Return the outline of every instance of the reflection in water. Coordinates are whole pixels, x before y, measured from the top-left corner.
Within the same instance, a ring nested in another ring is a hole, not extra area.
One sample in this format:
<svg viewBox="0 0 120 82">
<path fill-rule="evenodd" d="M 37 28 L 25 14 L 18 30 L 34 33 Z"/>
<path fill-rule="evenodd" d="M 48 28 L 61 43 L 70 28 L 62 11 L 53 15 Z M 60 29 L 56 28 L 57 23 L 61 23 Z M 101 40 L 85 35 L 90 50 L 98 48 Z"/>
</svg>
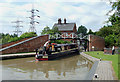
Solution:
<svg viewBox="0 0 120 82">
<path fill-rule="evenodd" d="M 58 60 L 50 61 L 41 61 L 37 62 L 33 60 L 35 60 L 34 57 L 26 58 L 14 59 L 8 60 L 4 60 L 2 63 L 3 66 L 2 73 L 3 74 L 2 77 L 3 80 L 15 80 L 13 79 L 22 80 L 32 80 L 30 79 L 35 80 L 60 80 L 58 79 L 64 80 L 62 79 L 67 80 L 84 80 L 88 73 L 90 68 L 91 68 L 92 64 L 92 63 L 88 61 L 83 59 L 80 55 L 76 55 L 71 57 Z"/>
</svg>

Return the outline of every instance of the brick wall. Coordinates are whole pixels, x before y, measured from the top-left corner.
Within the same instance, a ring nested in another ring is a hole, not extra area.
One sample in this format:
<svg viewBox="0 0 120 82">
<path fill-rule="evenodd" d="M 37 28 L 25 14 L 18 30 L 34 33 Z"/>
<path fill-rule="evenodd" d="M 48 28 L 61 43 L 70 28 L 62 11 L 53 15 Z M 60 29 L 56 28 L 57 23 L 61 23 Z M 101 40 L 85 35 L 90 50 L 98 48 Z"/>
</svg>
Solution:
<svg viewBox="0 0 120 82">
<path fill-rule="evenodd" d="M 112 54 L 112 48 L 104 48 L 104 54 Z M 120 47 L 115 47 L 115 54 L 120 54 Z"/>
<path fill-rule="evenodd" d="M 49 37 L 48 35 L 43 35 L 43 36 L 37 36 L 38 37 L 30 38 L 30 39 L 26 40 L 24 42 L 23 41 L 22 42 L 20 42 L 18 44 L 12 45 L 12 47 L 7 48 L 5 47 L 5 48 L 3 48 L 3 50 L 0 50 L 0 53 L 2 52 L 2 54 L 9 54 L 9 53 L 30 52 L 34 51 L 36 48 L 39 48 L 42 47 L 46 41 L 48 41 Z M 6 49 L 5 49 L 6 48 Z"/>
<path fill-rule="evenodd" d="M 104 48 L 104 53 L 107 54 L 112 54 L 112 49 L 110 48 Z"/>
<path fill-rule="evenodd" d="M 101 36 L 92 35 L 88 35 L 89 43 L 89 51 L 99 51 L 104 50 L 105 45 L 105 41 L 104 38 L 100 37 Z"/>
</svg>

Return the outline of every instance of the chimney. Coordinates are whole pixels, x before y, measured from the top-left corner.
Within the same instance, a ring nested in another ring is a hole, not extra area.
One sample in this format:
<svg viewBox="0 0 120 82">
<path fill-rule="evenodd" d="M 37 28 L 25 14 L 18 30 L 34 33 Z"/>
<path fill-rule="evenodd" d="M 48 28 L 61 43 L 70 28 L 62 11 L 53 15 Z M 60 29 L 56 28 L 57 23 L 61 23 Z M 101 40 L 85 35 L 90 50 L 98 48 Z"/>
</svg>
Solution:
<svg viewBox="0 0 120 82">
<path fill-rule="evenodd" d="M 61 24 L 61 18 L 58 19 L 58 24 Z"/>
<path fill-rule="evenodd" d="M 66 24 L 66 18 L 64 18 L 64 24 Z"/>
</svg>

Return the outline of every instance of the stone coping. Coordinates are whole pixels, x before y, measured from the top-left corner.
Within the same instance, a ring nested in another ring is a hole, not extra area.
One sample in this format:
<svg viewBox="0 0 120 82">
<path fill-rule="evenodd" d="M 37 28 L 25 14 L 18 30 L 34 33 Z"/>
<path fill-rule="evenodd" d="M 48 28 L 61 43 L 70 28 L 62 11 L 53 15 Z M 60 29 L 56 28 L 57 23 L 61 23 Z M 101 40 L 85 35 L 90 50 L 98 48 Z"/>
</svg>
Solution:
<svg viewBox="0 0 120 82">
<path fill-rule="evenodd" d="M 25 53 L 13 54 L 1 55 L 0 56 L 0 60 L 11 59 L 20 58 L 27 57 L 31 57 L 35 56 L 36 53 L 34 52 L 32 53 Z"/>
</svg>

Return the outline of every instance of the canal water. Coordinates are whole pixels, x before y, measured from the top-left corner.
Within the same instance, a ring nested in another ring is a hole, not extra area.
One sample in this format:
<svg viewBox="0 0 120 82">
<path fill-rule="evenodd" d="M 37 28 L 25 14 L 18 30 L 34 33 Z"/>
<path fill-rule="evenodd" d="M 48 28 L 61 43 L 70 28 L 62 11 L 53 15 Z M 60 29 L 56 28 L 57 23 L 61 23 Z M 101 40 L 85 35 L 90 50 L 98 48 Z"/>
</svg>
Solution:
<svg viewBox="0 0 120 82">
<path fill-rule="evenodd" d="M 34 57 L 24 58 L 15 59 L 7 60 L 3 60 L 2 63 L 2 80 L 85 80 L 88 73 L 92 65 L 92 63 L 87 60 L 86 60 L 79 55 L 74 56 L 70 57 L 69 57 L 57 60 L 47 61 L 42 61 L 36 62 Z"/>
</svg>

